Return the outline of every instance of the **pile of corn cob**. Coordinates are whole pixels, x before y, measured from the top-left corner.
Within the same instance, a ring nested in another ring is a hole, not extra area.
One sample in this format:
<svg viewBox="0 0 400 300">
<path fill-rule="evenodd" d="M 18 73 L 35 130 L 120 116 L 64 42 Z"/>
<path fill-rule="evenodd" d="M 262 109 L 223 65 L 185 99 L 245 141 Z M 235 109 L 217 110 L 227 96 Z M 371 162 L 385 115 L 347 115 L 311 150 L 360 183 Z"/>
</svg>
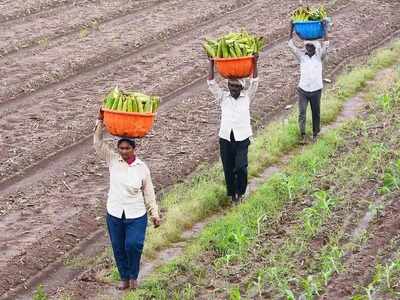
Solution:
<svg viewBox="0 0 400 300">
<path fill-rule="evenodd" d="M 305 7 L 300 7 L 293 11 L 291 17 L 292 21 L 296 22 L 313 21 L 321 21 L 327 18 L 327 12 L 324 6 L 322 5 L 318 7 L 313 7 L 311 8 L 307 6 Z"/>
<path fill-rule="evenodd" d="M 247 32 L 242 30 L 241 32 L 237 33 L 231 33 L 222 37 L 217 40 L 206 40 L 203 46 L 207 53 L 208 57 L 219 58 L 227 58 L 242 57 L 257 54 L 261 51 L 265 44 L 264 38 L 252 35 Z"/>
<path fill-rule="evenodd" d="M 103 108 L 119 111 L 126 112 L 151 113 L 155 113 L 160 105 L 160 98 L 157 96 L 148 96 L 144 94 L 137 92 L 124 92 L 120 90 L 116 87 L 107 95 L 103 102 Z"/>
</svg>

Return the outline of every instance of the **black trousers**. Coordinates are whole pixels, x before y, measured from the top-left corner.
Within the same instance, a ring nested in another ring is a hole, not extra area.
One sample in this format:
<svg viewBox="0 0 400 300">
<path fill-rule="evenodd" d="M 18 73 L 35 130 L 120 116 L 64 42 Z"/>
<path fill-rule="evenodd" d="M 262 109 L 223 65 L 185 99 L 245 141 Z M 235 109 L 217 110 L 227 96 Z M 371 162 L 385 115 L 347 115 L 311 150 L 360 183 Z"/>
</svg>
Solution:
<svg viewBox="0 0 400 300">
<path fill-rule="evenodd" d="M 302 89 L 298 88 L 299 102 L 299 118 L 298 122 L 299 122 L 300 133 L 304 136 L 306 129 L 306 114 L 308 102 L 310 102 L 312 114 L 313 134 L 315 137 L 320 131 L 320 108 L 321 90 L 310 92 L 303 91 Z"/>
<path fill-rule="evenodd" d="M 248 180 L 248 148 L 250 144 L 250 140 L 248 139 L 241 141 L 235 141 L 234 137 L 233 132 L 231 132 L 230 141 L 220 138 L 219 142 L 220 144 L 220 153 L 223 166 L 224 173 L 228 196 L 239 195 L 243 195 L 246 191 Z"/>
</svg>

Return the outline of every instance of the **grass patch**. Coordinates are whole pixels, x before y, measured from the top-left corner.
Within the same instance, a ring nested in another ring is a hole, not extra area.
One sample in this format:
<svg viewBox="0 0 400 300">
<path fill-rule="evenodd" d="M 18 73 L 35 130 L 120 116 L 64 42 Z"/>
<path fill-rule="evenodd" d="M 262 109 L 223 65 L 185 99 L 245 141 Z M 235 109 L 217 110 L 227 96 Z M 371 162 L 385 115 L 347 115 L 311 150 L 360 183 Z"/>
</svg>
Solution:
<svg viewBox="0 0 400 300">
<path fill-rule="evenodd" d="M 47 300 L 48 298 L 48 297 L 42 285 L 39 285 L 35 291 L 33 295 L 33 300 Z"/>
</svg>

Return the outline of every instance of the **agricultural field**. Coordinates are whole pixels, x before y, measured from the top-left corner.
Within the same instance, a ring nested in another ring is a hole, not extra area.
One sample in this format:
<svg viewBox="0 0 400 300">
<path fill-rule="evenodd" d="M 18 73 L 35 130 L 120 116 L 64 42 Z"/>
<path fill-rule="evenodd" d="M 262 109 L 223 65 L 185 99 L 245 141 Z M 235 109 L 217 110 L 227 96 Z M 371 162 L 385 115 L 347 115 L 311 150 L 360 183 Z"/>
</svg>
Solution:
<svg viewBox="0 0 400 300">
<path fill-rule="evenodd" d="M 309 4 L 324 4 L 334 21 L 329 56 L 325 66 L 325 76 L 333 83 L 326 85 L 322 108 L 323 134 L 317 143 L 299 147 L 295 112 L 288 109 L 296 103 L 295 90 L 298 79 L 298 66 L 287 46 L 288 16 L 300 1 L 244 0 L 207 1 L 202 0 L 128 1 L 14 0 L 0 3 L 0 152 L 0 299 L 231 299 L 400 299 L 400 222 L 398 218 L 400 190 L 400 68 L 400 1 L 350 0 L 305 1 Z M 139 289 L 136 293 L 118 293 L 112 286 L 117 277 L 104 224 L 105 202 L 108 185 L 108 169 L 94 154 L 92 139 L 94 123 L 104 95 L 115 86 L 161 96 L 161 103 L 151 135 L 137 141 L 139 154 L 151 169 L 164 219 L 160 229 L 149 229 Z M 259 58 L 260 86 L 251 108 L 253 125 L 257 132 L 250 149 L 251 192 L 246 202 L 234 208 L 228 206 L 218 156 L 219 113 L 216 102 L 206 87 L 207 58 L 202 47 L 205 38 L 215 37 L 242 28 L 264 37 L 267 44 Z"/>
</svg>

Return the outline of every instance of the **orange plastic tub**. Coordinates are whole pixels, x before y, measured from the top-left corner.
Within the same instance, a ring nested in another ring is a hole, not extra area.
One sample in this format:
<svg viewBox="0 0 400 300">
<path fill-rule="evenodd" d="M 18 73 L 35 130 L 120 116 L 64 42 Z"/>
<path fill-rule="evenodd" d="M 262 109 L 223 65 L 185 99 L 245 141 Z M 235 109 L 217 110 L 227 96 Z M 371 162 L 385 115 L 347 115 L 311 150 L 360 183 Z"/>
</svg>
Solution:
<svg viewBox="0 0 400 300">
<path fill-rule="evenodd" d="M 104 116 L 104 124 L 106 128 L 109 133 L 116 136 L 137 138 L 138 137 L 144 137 L 151 129 L 153 125 L 155 114 L 153 113 L 148 113 L 126 112 L 116 111 L 103 108 Z"/>
<path fill-rule="evenodd" d="M 249 77 L 252 73 L 254 68 L 253 56 L 245 56 L 247 57 L 229 58 L 214 58 L 215 63 L 217 71 L 222 77 L 234 79 Z"/>
</svg>

